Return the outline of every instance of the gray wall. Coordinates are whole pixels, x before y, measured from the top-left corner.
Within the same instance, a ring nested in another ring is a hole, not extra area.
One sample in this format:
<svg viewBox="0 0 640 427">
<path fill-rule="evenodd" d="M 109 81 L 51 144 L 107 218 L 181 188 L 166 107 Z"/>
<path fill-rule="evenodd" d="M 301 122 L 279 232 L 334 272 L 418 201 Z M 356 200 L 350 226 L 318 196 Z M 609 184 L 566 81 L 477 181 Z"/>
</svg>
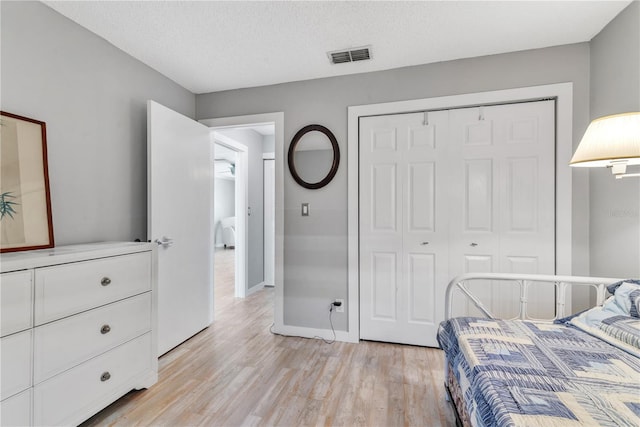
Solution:
<svg viewBox="0 0 640 427">
<path fill-rule="evenodd" d="M 247 254 L 248 276 L 247 287 L 251 288 L 263 282 L 264 278 L 264 270 L 263 197 L 263 137 L 258 133 L 249 129 L 236 128 L 216 131 L 248 147 L 248 206 L 252 212 L 248 219 L 248 249 Z M 237 219 L 243 213 L 236 212 Z"/>
<path fill-rule="evenodd" d="M 2 2 L 1 7 L 1 78 L 2 110 L 46 122 L 49 170 L 55 241 L 56 245 L 105 240 L 131 240 L 146 237 L 146 99 L 153 99 L 189 117 L 195 116 L 195 95 L 39 2 Z"/>
<path fill-rule="evenodd" d="M 235 180 L 218 178 L 215 178 L 214 205 L 214 230 L 215 238 L 214 243 L 216 247 L 222 247 L 224 244 L 222 238 L 222 228 L 220 224 L 220 220 L 227 217 L 235 216 Z"/>
<path fill-rule="evenodd" d="M 610 170 L 597 168 L 590 171 L 590 187 L 591 191 L 590 208 L 591 217 L 590 230 L 591 274 L 595 276 L 640 277 L 640 179 L 632 178 L 617 180 L 612 177 Z M 590 110 L 592 119 L 607 115 L 640 110 L 640 2 L 636 1 L 626 8 L 591 41 L 591 87 Z"/>
<path fill-rule="evenodd" d="M 278 155 L 285 155 L 292 137 L 303 126 L 316 123 L 326 126 L 336 135 L 341 151 L 341 162 L 337 175 L 329 185 L 319 190 L 307 190 L 297 185 L 285 168 L 284 199 L 284 318 L 285 324 L 307 327 L 329 328 L 327 308 L 332 298 L 347 298 L 347 106 L 450 95 L 565 82 L 574 82 L 574 148 L 589 121 L 589 43 L 564 46 L 431 64 L 385 71 L 198 95 L 196 99 L 197 119 L 255 114 L 282 110 L 285 115 L 285 152 Z M 588 172 L 583 170 L 574 170 L 573 273 L 588 274 Z M 334 324 L 338 330 L 346 330 L 346 314 L 334 315 Z M 309 202 L 312 208 L 310 217 L 300 217 L 301 202 Z"/>
<path fill-rule="evenodd" d="M 263 143 L 263 152 L 266 153 L 271 153 L 275 152 L 275 136 L 273 135 L 266 135 L 262 137 Z"/>
</svg>

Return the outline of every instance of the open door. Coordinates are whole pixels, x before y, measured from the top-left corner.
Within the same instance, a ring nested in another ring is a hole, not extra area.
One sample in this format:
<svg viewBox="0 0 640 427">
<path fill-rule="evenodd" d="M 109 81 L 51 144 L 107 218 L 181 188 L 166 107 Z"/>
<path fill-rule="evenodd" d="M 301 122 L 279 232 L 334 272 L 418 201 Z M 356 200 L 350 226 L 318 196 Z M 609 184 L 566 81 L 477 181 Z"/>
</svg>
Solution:
<svg viewBox="0 0 640 427">
<path fill-rule="evenodd" d="M 206 126 L 152 101 L 147 102 L 148 132 L 147 148 L 148 160 L 148 238 L 159 244 L 158 257 L 158 356 L 163 354 L 209 325 L 213 319 L 213 244 L 211 223 L 213 216 L 213 161 L 211 153 L 210 131 Z"/>
</svg>

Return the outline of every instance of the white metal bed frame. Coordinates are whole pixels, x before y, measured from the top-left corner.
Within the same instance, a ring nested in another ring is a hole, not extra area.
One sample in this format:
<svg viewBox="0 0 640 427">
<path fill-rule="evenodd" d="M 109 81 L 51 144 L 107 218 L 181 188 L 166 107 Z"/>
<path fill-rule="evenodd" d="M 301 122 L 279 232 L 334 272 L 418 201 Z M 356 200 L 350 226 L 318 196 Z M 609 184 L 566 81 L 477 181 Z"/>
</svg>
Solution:
<svg viewBox="0 0 640 427">
<path fill-rule="evenodd" d="M 451 280 L 446 289 L 445 302 L 445 320 L 451 319 L 453 293 L 455 289 L 460 290 L 487 318 L 496 319 L 493 315 L 476 296 L 471 293 L 467 285 L 469 281 L 478 280 L 507 281 L 520 286 L 519 315 L 516 319 L 527 320 L 534 319 L 527 316 L 527 310 L 528 292 L 531 287 L 544 283 L 554 283 L 556 300 L 556 314 L 552 321 L 566 316 L 565 305 L 568 297 L 567 292 L 573 285 L 593 287 L 596 291 L 596 305 L 601 306 L 604 302 L 607 292 L 606 286 L 621 280 L 616 278 L 571 276 L 553 275 L 520 274 L 500 273 L 469 273 L 458 276 Z"/>
</svg>

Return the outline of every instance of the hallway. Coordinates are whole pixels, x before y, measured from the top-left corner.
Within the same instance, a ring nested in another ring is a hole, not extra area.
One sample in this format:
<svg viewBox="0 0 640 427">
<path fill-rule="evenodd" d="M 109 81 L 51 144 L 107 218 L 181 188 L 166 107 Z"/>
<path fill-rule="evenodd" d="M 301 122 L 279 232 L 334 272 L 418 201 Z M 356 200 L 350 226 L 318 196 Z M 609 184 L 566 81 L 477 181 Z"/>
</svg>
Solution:
<svg viewBox="0 0 640 427">
<path fill-rule="evenodd" d="M 214 255 L 214 312 L 215 316 L 229 309 L 236 303 L 241 302 L 234 299 L 235 285 L 235 249 L 216 248 Z"/>
</svg>

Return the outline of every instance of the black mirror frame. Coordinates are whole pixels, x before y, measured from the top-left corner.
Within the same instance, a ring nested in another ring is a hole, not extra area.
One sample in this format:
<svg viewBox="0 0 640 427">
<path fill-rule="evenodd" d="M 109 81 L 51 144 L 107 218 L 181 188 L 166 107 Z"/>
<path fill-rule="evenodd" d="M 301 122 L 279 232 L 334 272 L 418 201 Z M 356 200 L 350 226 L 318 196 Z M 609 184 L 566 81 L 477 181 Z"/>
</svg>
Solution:
<svg viewBox="0 0 640 427">
<path fill-rule="evenodd" d="M 336 173 L 340 162 L 340 150 L 336 139 L 332 132 L 327 128 L 321 125 L 315 124 L 308 125 L 299 130 L 292 139 L 288 152 L 288 163 L 290 172 L 296 182 L 301 186 L 308 189 L 318 189 L 324 187 L 332 180 Z M 327 175 L 321 181 L 314 183 L 309 183 L 303 180 L 296 171 L 294 158 L 295 148 L 302 137 L 307 133 L 313 131 L 319 131 L 327 136 L 331 143 L 333 151 L 333 159 L 331 167 Z"/>
</svg>

